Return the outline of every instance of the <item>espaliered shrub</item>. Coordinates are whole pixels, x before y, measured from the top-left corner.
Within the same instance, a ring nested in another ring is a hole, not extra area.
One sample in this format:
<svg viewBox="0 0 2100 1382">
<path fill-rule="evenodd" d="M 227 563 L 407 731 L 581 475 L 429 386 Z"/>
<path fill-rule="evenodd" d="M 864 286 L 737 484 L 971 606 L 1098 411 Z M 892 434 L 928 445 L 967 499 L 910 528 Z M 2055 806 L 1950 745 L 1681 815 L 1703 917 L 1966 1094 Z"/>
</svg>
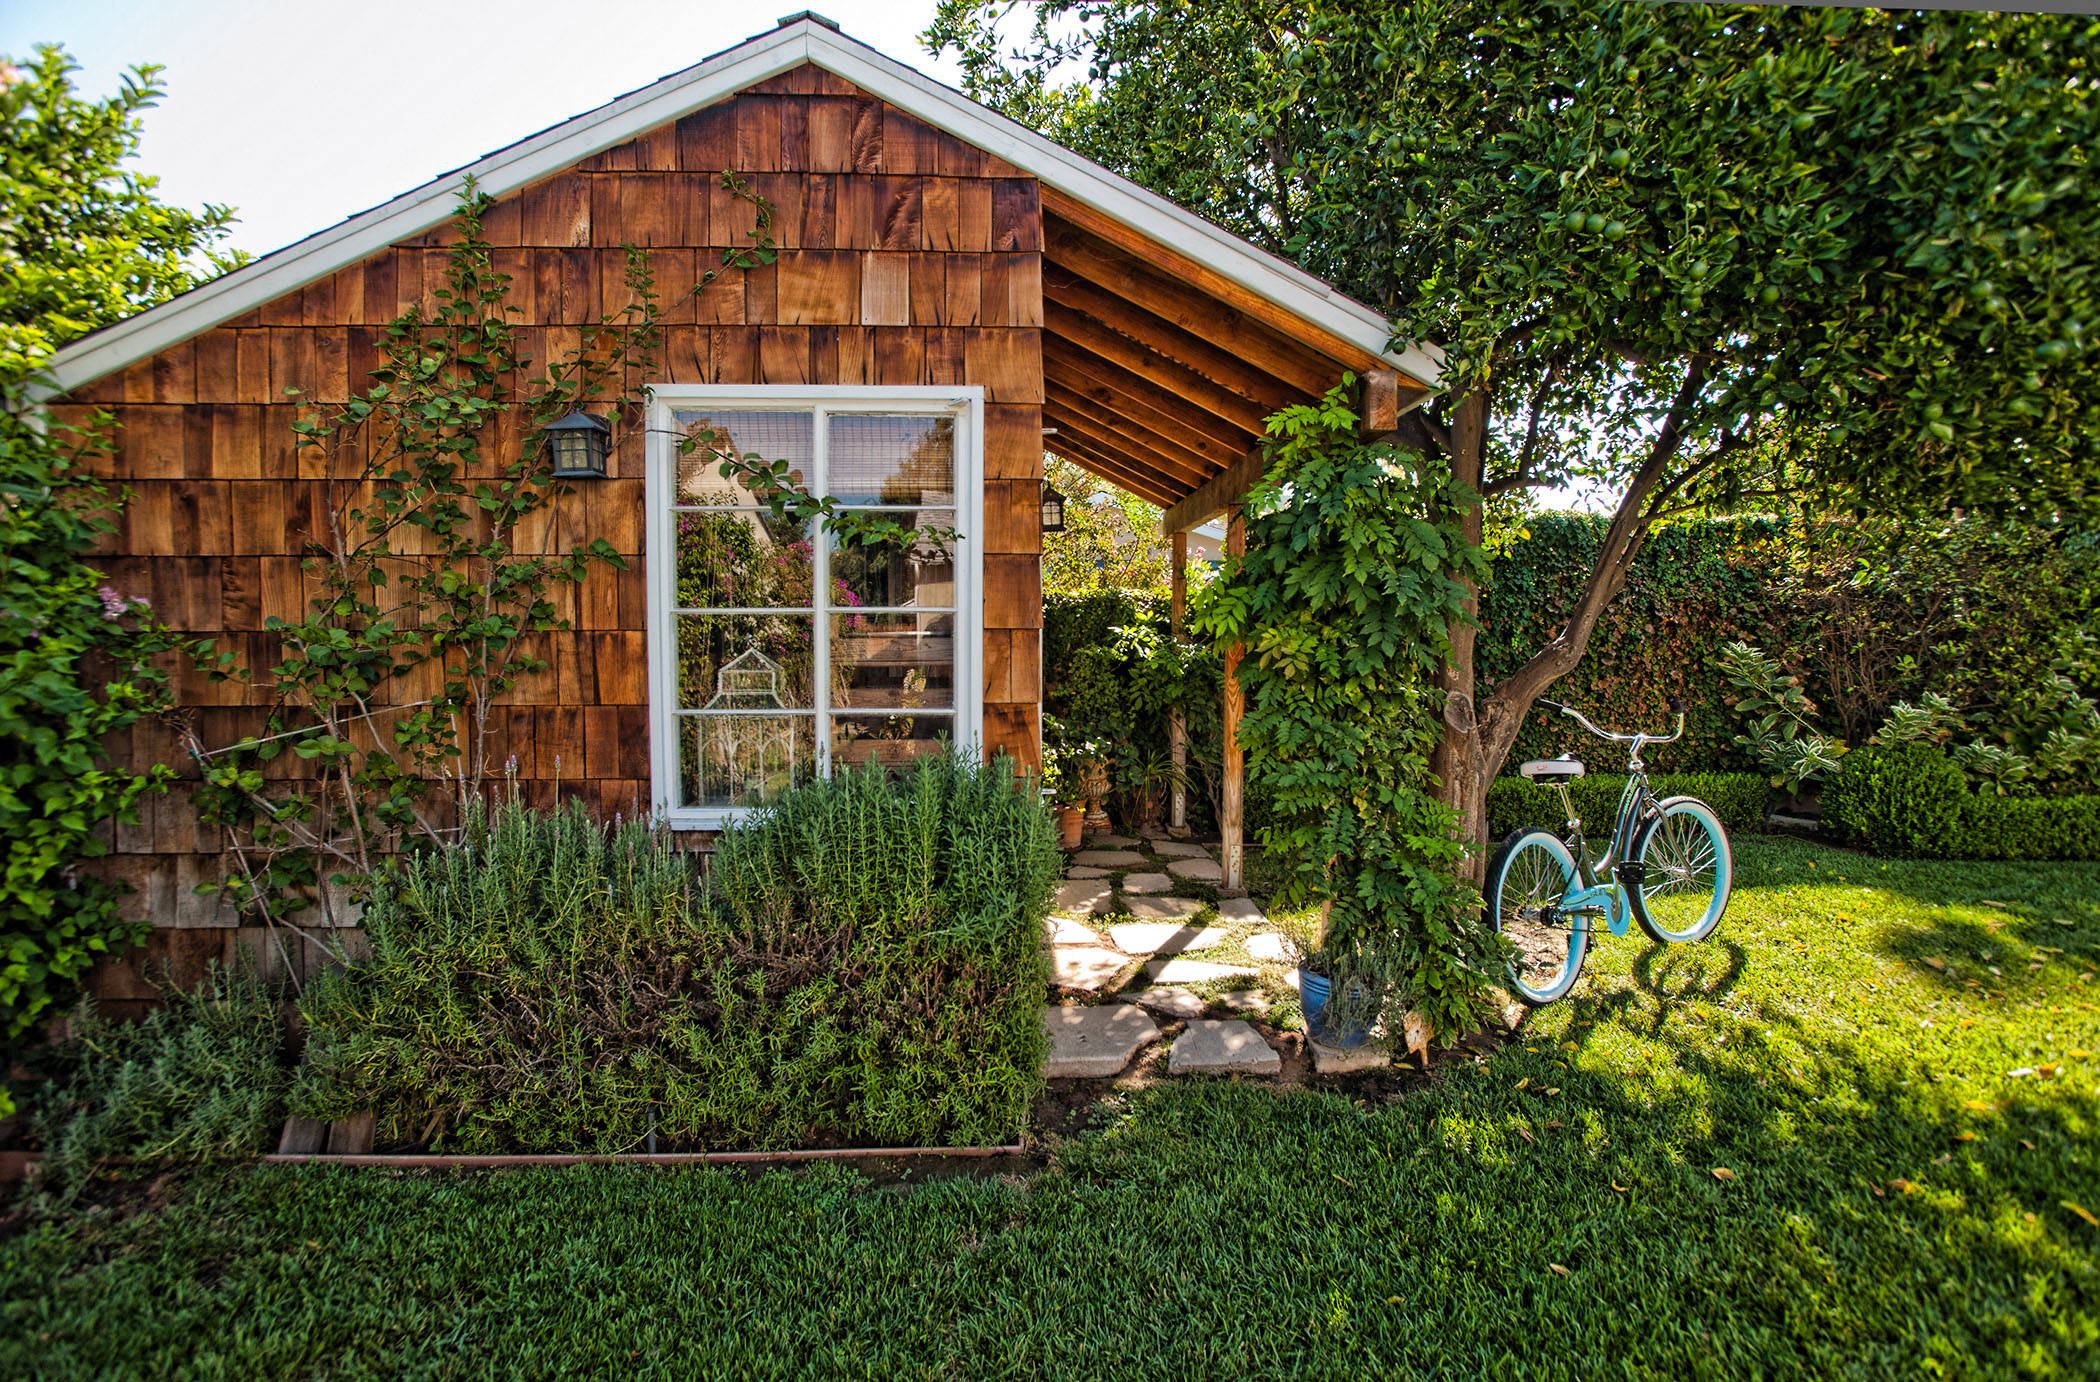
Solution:
<svg viewBox="0 0 2100 1382">
<path fill-rule="evenodd" d="M 1729 831 L 1752 832 L 1762 825 L 1770 790 L 1764 778 L 1753 774 L 1729 773 L 1651 774 L 1651 788 L 1658 797 L 1695 796 L 1714 808 Z M 1521 828 L 1539 827 L 1558 832 L 1565 825 L 1566 814 L 1557 790 L 1522 779 L 1512 773 L 1490 784 L 1488 806 L 1491 835 L 1500 836 Z M 1589 837 L 1596 841 L 1608 838 L 1627 779 L 1621 774 L 1592 774 L 1570 783 L 1570 797 Z"/>
<path fill-rule="evenodd" d="M 513 802 L 470 818 L 460 848 L 421 855 L 382 873 L 364 917 L 371 959 L 326 977 L 303 1002 L 311 1036 L 294 1106 L 317 1118 L 373 1110 L 382 1142 L 464 1150 L 634 1150 L 655 1126 L 660 1146 L 707 1149 L 850 1143 L 985 1142 L 1014 1134 L 1040 1084 L 1040 1005 L 1047 975 L 1040 934 L 1059 867 L 1048 816 L 1018 788 L 1006 759 L 981 768 L 942 757 L 894 778 L 870 769 L 797 789 L 719 837 L 708 882 L 669 837 L 636 823 L 600 828 L 578 807 L 546 815 Z"/>
<path fill-rule="evenodd" d="M 1988 860 L 2100 860 L 2100 795 L 2015 797 L 1971 790 L 1960 768 L 1936 745 L 1909 743 L 1890 746 L 1866 746 L 1848 754 L 1824 795 L 1825 819 L 1849 842 L 1889 855 Z"/>
</svg>

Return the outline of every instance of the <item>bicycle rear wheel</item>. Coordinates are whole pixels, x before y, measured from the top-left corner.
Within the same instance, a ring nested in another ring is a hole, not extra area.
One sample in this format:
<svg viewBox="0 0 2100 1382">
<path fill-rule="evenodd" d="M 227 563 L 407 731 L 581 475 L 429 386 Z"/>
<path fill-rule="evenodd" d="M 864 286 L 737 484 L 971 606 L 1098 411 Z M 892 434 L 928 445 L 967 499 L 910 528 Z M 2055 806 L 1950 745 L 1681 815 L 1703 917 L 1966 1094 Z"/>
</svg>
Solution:
<svg viewBox="0 0 2100 1382">
<path fill-rule="evenodd" d="M 1496 931 L 1512 945 L 1508 976 L 1513 994 L 1530 1007 L 1554 1002 L 1571 990 L 1579 976 L 1587 944 L 1587 917 L 1562 914 L 1559 904 L 1576 883 L 1577 871 L 1568 847 L 1547 831 L 1534 829 L 1512 835 L 1496 854 L 1487 871 L 1484 899 Z"/>
<path fill-rule="evenodd" d="M 1630 897 L 1634 915 L 1648 935 L 1659 942 L 1680 943 L 1702 940 L 1714 930 L 1726 909 L 1732 886 L 1732 856 L 1724 828 L 1712 808 L 1691 797 L 1672 797 L 1659 802 L 1660 811 L 1637 835 L 1631 856 L 1643 865 L 1644 885 Z"/>
</svg>

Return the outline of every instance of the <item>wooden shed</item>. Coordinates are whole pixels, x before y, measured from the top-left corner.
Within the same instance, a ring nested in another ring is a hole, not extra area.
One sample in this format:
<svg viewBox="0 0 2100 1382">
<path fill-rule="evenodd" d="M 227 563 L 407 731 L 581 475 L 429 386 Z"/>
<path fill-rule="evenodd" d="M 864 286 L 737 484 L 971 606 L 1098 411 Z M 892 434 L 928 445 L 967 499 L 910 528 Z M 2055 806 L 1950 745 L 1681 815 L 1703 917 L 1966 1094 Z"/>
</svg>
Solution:
<svg viewBox="0 0 2100 1382">
<path fill-rule="evenodd" d="M 1363 381 L 1366 427 L 1382 431 L 1428 392 L 1439 363 L 1431 350 L 1390 348 L 1387 320 L 1316 279 L 806 15 L 73 344 L 54 360 L 56 414 L 108 408 L 120 424 L 115 476 L 134 496 L 101 564 L 173 627 L 267 658 L 265 620 L 299 613 L 301 558 L 321 501 L 292 444 L 290 388 L 317 402 L 343 401 L 365 384 L 384 325 L 440 286 L 445 231 L 466 176 L 497 198 L 484 226 L 527 331 L 571 331 L 611 301 L 628 242 L 644 248 L 670 300 L 750 230 L 749 209 L 723 192 L 722 172 L 742 173 L 776 211 L 777 263 L 730 273 L 670 311 L 652 436 L 708 420 L 759 451 L 793 456 L 826 489 L 950 514 L 960 535 L 951 558 L 893 576 L 851 655 L 906 670 L 849 674 L 719 657 L 717 694 L 776 694 L 794 750 L 816 765 L 873 752 L 866 722 L 898 720 L 897 686 L 912 687 L 911 730 L 877 735 L 889 754 L 946 735 L 1034 766 L 1040 755 L 1040 493 L 1045 447 L 1164 508 L 1171 534 L 1231 512 L 1260 469 L 1252 455 L 1267 413 L 1330 389 L 1347 371 Z M 604 814 L 647 806 L 681 829 L 715 826 L 737 808 L 697 773 L 709 704 L 673 671 L 684 620 L 663 554 L 695 503 L 672 446 L 637 439 L 611 456 L 608 478 L 579 484 L 578 530 L 627 554 L 630 569 L 593 578 L 545 673 L 508 698 L 504 738 L 529 788 L 581 794 Z M 216 876 L 222 849 L 179 787 L 115 836 L 116 867 L 158 929 L 155 952 L 188 961 L 231 951 L 237 918 L 193 886 Z M 225 743 L 256 731 L 261 692 L 185 674 L 178 692 L 206 737 Z M 183 761 L 166 731 L 142 725 L 125 750 L 136 763 Z M 825 582 L 789 618 L 822 621 L 842 608 Z"/>
</svg>

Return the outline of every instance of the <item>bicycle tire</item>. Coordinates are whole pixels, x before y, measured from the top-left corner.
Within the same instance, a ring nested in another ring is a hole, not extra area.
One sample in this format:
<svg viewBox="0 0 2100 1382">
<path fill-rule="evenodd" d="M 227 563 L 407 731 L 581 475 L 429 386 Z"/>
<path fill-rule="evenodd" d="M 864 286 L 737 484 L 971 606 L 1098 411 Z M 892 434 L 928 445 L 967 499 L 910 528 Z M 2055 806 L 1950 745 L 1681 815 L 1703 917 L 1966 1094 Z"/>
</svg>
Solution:
<svg viewBox="0 0 2100 1382">
<path fill-rule="evenodd" d="M 1658 942 L 1672 944 L 1696 942 L 1710 935 L 1722 919 L 1732 892 L 1733 872 L 1732 853 L 1723 824 L 1710 806 L 1694 797 L 1671 797 L 1658 802 L 1658 813 L 1641 828 L 1631 849 L 1631 857 L 1643 866 L 1644 879 L 1641 888 L 1628 890 L 1631 910 L 1645 933 Z M 1687 924 L 1677 923 L 1696 907 Z"/>
<path fill-rule="evenodd" d="M 1529 1007 L 1543 1006 L 1565 996 L 1579 979 L 1587 948 L 1588 918 L 1580 915 L 1549 923 L 1537 915 L 1549 902 L 1556 904 L 1577 882 L 1576 864 L 1566 845 L 1548 831 L 1533 829 L 1515 832 L 1505 840 L 1488 867 L 1483 896 L 1496 933 L 1513 946 L 1508 965 L 1508 982 L 1515 997 Z M 1528 982 L 1542 963 L 1558 958 L 1558 966 L 1547 983 Z"/>
</svg>

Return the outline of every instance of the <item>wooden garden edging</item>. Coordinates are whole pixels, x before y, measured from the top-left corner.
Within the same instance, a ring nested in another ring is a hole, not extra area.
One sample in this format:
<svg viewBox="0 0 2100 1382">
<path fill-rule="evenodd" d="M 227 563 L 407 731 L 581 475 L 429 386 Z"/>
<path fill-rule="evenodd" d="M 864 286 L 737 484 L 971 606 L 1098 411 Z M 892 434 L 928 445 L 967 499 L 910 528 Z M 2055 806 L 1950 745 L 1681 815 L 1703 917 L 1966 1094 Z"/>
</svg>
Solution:
<svg viewBox="0 0 2100 1382">
<path fill-rule="evenodd" d="M 977 1158 L 1022 1154 L 1027 1150 L 1022 1143 L 984 1147 L 921 1147 L 809 1149 L 776 1151 L 534 1154 L 477 1154 L 275 1153 L 264 1156 L 265 1163 L 292 1164 L 316 1163 L 363 1167 L 406 1169 L 481 1169 L 588 1164 L 741 1164 L 825 1160 L 931 1158 Z"/>
</svg>

